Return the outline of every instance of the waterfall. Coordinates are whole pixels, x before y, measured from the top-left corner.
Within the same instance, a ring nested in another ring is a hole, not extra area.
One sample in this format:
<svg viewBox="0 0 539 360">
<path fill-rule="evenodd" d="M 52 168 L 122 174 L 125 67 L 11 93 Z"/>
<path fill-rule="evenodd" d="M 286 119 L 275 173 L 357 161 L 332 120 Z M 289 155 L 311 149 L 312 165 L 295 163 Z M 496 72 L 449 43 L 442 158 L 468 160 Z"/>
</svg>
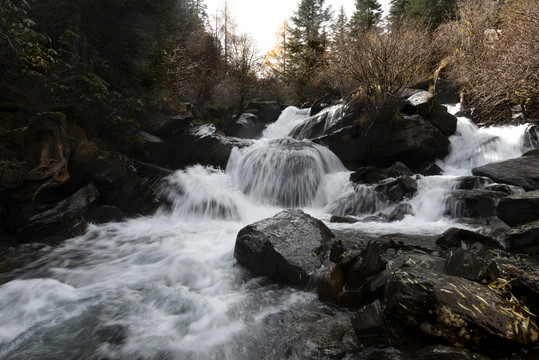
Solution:
<svg viewBox="0 0 539 360">
<path fill-rule="evenodd" d="M 135 218 L 124 222 L 90 226 L 87 233 L 54 246 L 17 248 L 0 274 L 0 358 L 8 360 L 29 359 L 244 359 L 301 357 L 326 358 L 296 331 L 322 307 L 314 294 L 281 287 L 247 273 L 236 264 L 232 253 L 237 233 L 248 224 L 272 216 L 284 208 L 298 207 L 326 221 L 334 214 L 353 216 L 360 221 L 354 224 L 327 224 L 350 234 L 401 234 L 435 236 L 453 226 L 466 226 L 446 214 L 444 205 L 450 193 L 455 189 L 460 175 L 469 175 L 472 168 L 489 162 L 518 156 L 537 140 L 537 130 L 524 126 L 478 128 L 467 119 L 459 118 L 457 133 L 451 137 L 451 155 L 437 163 L 446 171 L 442 176 L 416 176 L 418 189 L 414 196 L 400 201 L 413 209 L 401 220 L 387 223 L 382 215 L 396 206 L 369 184 L 354 184 L 349 181 L 350 173 L 330 150 L 307 140 L 295 140 L 288 135 L 325 116 L 324 128 L 330 127 L 338 117 L 329 114 L 339 109 L 331 109 L 316 118 L 309 118 L 309 110 L 290 107 L 284 111 L 278 121 L 267 128 L 262 139 L 243 149 L 234 149 L 225 170 L 197 165 L 176 172 L 167 178 L 167 186 L 162 190 L 168 203 L 152 216 Z M 197 130 L 204 134 L 215 130 L 211 126 Z"/>
<path fill-rule="evenodd" d="M 287 207 L 303 207 L 312 205 L 323 177 L 328 174 L 339 172 L 346 170 L 336 155 L 324 147 L 310 142 L 287 138 L 278 140 L 262 141 L 254 146 L 241 150 L 235 149 L 231 155 L 227 168 L 232 180 L 242 192 L 252 198 L 265 203 Z"/>
</svg>

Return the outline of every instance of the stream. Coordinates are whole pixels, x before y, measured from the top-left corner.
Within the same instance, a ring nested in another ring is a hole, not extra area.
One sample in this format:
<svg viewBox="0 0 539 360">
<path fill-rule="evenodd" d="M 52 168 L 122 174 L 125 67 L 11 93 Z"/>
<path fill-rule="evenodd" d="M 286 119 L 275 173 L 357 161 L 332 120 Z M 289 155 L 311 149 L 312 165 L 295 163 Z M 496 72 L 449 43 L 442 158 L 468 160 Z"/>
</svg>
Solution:
<svg viewBox="0 0 539 360">
<path fill-rule="evenodd" d="M 349 321 L 330 306 L 319 302 L 315 293 L 298 291 L 251 275 L 237 264 L 233 256 L 236 234 L 246 225 L 271 216 L 285 208 L 300 208 L 323 221 L 334 231 L 380 236 L 397 233 L 408 235 L 437 236 L 452 226 L 474 229 L 473 225 L 460 221 L 457 213 L 444 207 L 449 191 L 455 187 L 459 176 L 471 175 L 472 168 L 491 162 L 520 156 L 525 150 L 525 125 L 479 128 L 468 119 L 459 118 L 457 133 L 450 138 L 452 149 L 450 155 L 437 163 L 445 172 L 439 176 L 419 177 L 417 194 L 409 201 L 413 211 L 401 220 L 389 223 L 369 220 L 373 213 L 392 211 L 385 201 L 374 196 L 369 186 L 356 186 L 349 182 L 350 173 L 330 150 L 307 140 L 296 140 L 286 136 L 297 126 L 308 120 L 308 111 L 290 107 L 284 111 L 278 121 L 267 128 L 263 138 L 247 148 L 233 150 L 226 171 L 198 165 L 174 173 L 166 179 L 163 190 L 172 205 L 158 210 L 153 216 L 131 219 L 125 222 L 91 225 L 85 235 L 64 241 L 61 245 L 36 248 L 31 257 L 13 255 L 19 265 L 0 272 L 0 359 L 244 359 L 323 359 L 330 355 L 320 351 L 314 338 L 322 336 L 314 325 L 320 319 Z M 353 216 L 363 221 L 353 224 L 329 224 L 330 217 L 345 208 L 361 207 Z"/>
</svg>

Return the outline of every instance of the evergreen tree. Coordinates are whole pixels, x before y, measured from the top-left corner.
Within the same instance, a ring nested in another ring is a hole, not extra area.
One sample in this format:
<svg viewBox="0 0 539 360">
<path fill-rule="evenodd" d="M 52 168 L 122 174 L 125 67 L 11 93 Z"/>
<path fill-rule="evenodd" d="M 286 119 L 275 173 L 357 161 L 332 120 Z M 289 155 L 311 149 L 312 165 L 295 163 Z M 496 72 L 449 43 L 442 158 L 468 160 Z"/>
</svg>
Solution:
<svg viewBox="0 0 539 360">
<path fill-rule="evenodd" d="M 411 25 L 418 25 L 427 27 L 432 30 L 436 29 L 444 20 L 454 18 L 456 7 L 456 0 L 392 0 L 390 10 L 390 23 L 395 26 L 401 25 L 404 23 Z"/>
<path fill-rule="evenodd" d="M 377 0 L 356 0 L 355 5 L 356 9 L 351 19 L 351 25 L 352 31 L 356 33 L 365 31 L 370 29 L 379 23 L 382 15 L 381 6 Z"/>
<path fill-rule="evenodd" d="M 346 40 L 348 33 L 348 18 L 345 11 L 343 6 L 341 6 L 337 17 L 335 21 L 332 26 L 333 37 L 333 43 L 339 44 L 343 44 Z"/>
<path fill-rule="evenodd" d="M 288 58 L 286 67 L 288 80 L 296 83 L 299 93 L 301 93 L 303 88 L 310 82 L 316 73 L 324 63 L 324 55 L 327 45 L 327 34 L 325 28 L 327 24 L 331 19 L 331 14 L 330 7 L 324 7 L 325 0 L 302 0 L 292 18 L 291 19 L 292 24 L 289 30 L 290 36 L 286 47 Z"/>
</svg>

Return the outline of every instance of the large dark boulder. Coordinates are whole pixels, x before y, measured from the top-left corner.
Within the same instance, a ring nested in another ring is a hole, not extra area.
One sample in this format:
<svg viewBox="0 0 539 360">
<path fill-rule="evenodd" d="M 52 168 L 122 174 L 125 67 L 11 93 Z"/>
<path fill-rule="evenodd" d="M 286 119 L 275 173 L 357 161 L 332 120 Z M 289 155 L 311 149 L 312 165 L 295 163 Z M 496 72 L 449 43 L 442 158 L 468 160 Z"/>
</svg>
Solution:
<svg viewBox="0 0 539 360">
<path fill-rule="evenodd" d="M 466 250 L 461 248 L 457 248 L 450 251 L 447 257 L 445 267 L 445 273 L 449 275 L 457 276 L 478 282 L 483 280 L 492 281 L 496 280 L 500 275 L 496 264 L 492 259 L 489 252 L 485 250 L 481 251 L 473 250 Z"/>
<path fill-rule="evenodd" d="M 256 115 L 248 113 L 243 113 L 239 118 L 234 124 L 231 131 L 228 135 L 231 136 L 246 139 L 255 139 L 260 137 L 264 128 L 258 117 Z"/>
<path fill-rule="evenodd" d="M 463 278 L 436 273 L 423 268 L 409 268 L 396 272 L 386 285 L 385 294 L 385 304 L 389 315 L 420 334 L 431 336 L 456 346 L 496 353 L 497 351 L 510 352 L 513 347 L 535 343 L 539 335 L 537 327 L 531 320 L 528 324 L 528 317 L 513 310 L 511 304 L 488 287 Z"/>
<path fill-rule="evenodd" d="M 380 113 L 376 116 L 370 118 L 366 114 L 355 121 L 353 125 L 343 127 L 319 138 L 317 142 L 327 145 L 341 160 L 347 166 L 354 167 L 374 164 L 388 166 L 398 161 L 415 166 L 419 166 L 445 156 L 449 153 L 449 139 L 431 124 L 418 115 L 408 116 L 399 114 L 396 109 L 392 114 Z"/>
<path fill-rule="evenodd" d="M 99 196 L 99 192 L 92 183 L 82 188 L 72 195 L 58 203 L 54 208 L 45 211 L 34 216 L 29 219 L 27 224 L 17 232 L 17 237 L 25 241 L 36 239 L 44 239 L 52 236 L 61 237 L 68 237 L 80 235 L 86 230 L 86 224 L 83 215 L 87 212 L 92 204 L 96 201 Z"/>
<path fill-rule="evenodd" d="M 485 246 L 490 247 L 497 248 L 501 248 L 501 244 L 500 244 L 494 239 L 476 232 L 464 229 L 455 228 L 451 228 L 446 231 L 436 240 L 436 244 L 444 248 L 459 248 L 463 246 L 463 244 L 467 245 L 471 245 L 475 243 L 479 243 Z"/>
<path fill-rule="evenodd" d="M 456 190 L 451 192 L 445 201 L 446 213 L 457 218 L 467 217 L 472 218 L 486 218 L 496 216 L 496 207 L 500 200 L 507 196 L 506 193 L 483 190 Z"/>
<path fill-rule="evenodd" d="M 539 191 L 533 191 L 520 194 L 511 195 L 501 200 L 497 207 L 497 214 L 500 219 L 510 226 L 515 226 L 527 223 L 535 220 L 539 220 Z"/>
<path fill-rule="evenodd" d="M 519 186 L 529 191 L 535 190 L 539 190 L 539 155 L 531 155 L 518 158 L 492 163 L 476 168 L 472 170 L 473 174 L 477 176 L 485 176 L 490 178 L 496 182 Z"/>
<path fill-rule="evenodd" d="M 539 220 L 514 227 L 510 230 L 507 233 L 503 240 L 505 241 L 509 250 L 519 250 L 530 247 L 535 247 L 539 246 Z"/>
<path fill-rule="evenodd" d="M 266 276 L 276 281 L 304 288 L 308 286 L 315 273 L 324 264 L 324 248 L 334 236 L 327 226 L 319 220 L 312 217 L 299 210 L 285 210 L 270 218 L 259 221 L 244 228 L 238 233 L 234 251 L 234 255 L 238 263 L 257 275 Z"/>
<path fill-rule="evenodd" d="M 403 92 L 402 97 L 405 98 L 402 112 L 409 115 L 418 114 L 429 122 L 447 136 L 453 135 L 455 133 L 457 125 L 457 118 L 448 112 L 446 108 L 437 101 L 434 94 L 428 91 L 417 89 L 408 89 Z"/>
<path fill-rule="evenodd" d="M 99 148 L 95 144 L 88 142 L 80 143 L 73 153 L 70 163 L 69 170 L 72 176 L 72 185 L 93 183 L 101 195 L 100 200 L 102 205 L 114 206 L 127 215 L 149 214 L 155 210 L 160 203 L 160 187 L 159 176 L 148 177 L 138 173 L 136 163 L 131 159 L 117 152 L 111 151 L 105 151 Z"/>
</svg>

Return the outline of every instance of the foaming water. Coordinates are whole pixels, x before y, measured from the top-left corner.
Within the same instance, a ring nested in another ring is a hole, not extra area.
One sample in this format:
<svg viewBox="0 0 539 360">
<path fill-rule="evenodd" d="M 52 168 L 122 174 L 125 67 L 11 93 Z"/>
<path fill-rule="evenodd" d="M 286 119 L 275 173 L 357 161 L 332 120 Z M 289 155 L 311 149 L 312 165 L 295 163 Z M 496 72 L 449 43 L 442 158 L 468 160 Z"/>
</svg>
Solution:
<svg viewBox="0 0 539 360">
<path fill-rule="evenodd" d="M 167 178 L 163 190 L 168 202 L 153 216 L 90 227 L 85 235 L 68 240 L 54 248 L 46 247 L 21 269 L 5 273 L 1 279 L 18 278 L 0 285 L 0 359 L 232 359 L 285 358 L 326 358 L 312 349 L 313 345 L 286 326 L 286 314 L 293 313 L 295 320 L 322 307 L 314 294 L 276 286 L 261 278 L 254 278 L 236 264 L 233 254 L 235 239 L 239 230 L 252 222 L 269 217 L 287 207 L 299 207 L 326 221 L 334 214 L 351 216 L 361 221 L 355 224 L 329 224 L 333 229 L 378 235 L 398 233 L 433 236 L 456 224 L 458 220 L 447 215 L 443 205 L 448 195 L 456 186 L 459 174 L 468 174 L 473 167 L 489 161 L 520 155 L 525 127 L 479 129 L 465 119 L 459 119 L 458 133 L 451 138 L 452 151 L 449 157 L 439 163 L 446 170 L 443 176 L 418 177 L 418 192 L 413 198 L 404 200 L 412 209 L 400 221 L 388 222 L 369 218 L 373 214 L 382 215 L 395 207 L 372 186 L 352 184 L 349 179 L 350 174 L 335 155 L 322 146 L 289 138 L 290 132 L 308 119 L 309 110 L 290 108 L 263 133 L 266 139 L 254 142 L 253 146 L 232 152 L 226 171 L 209 167 L 195 166 L 176 172 Z M 204 135 L 215 130 L 210 127 L 197 130 Z"/>
</svg>

